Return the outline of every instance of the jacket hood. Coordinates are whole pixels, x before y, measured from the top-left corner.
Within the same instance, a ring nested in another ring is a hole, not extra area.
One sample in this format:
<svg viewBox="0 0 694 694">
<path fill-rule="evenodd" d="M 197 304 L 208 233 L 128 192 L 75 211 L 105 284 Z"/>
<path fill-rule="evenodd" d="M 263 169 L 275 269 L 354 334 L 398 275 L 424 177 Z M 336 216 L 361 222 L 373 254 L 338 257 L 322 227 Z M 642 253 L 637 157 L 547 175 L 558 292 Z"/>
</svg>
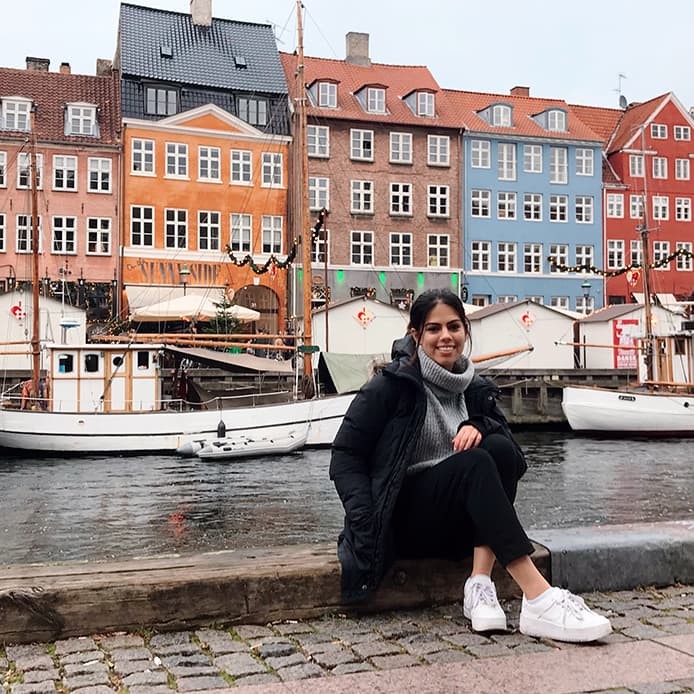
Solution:
<svg viewBox="0 0 694 694">
<path fill-rule="evenodd" d="M 413 336 L 409 332 L 407 335 L 394 341 L 391 350 L 391 355 L 392 359 L 400 359 L 406 356 L 409 360 L 414 355 L 416 346 Z"/>
</svg>

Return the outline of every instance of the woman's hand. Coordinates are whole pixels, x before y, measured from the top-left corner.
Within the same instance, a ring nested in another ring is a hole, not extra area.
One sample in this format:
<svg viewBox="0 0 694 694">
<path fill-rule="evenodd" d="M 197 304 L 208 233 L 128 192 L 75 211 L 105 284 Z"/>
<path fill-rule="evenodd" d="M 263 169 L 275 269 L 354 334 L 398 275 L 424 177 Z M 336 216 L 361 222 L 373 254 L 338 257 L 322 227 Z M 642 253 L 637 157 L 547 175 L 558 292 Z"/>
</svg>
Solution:
<svg viewBox="0 0 694 694">
<path fill-rule="evenodd" d="M 477 447 L 480 443 L 482 439 L 482 434 L 473 425 L 467 424 L 460 429 L 452 440 L 454 451 L 458 452 L 471 449 Z"/>
</svg>

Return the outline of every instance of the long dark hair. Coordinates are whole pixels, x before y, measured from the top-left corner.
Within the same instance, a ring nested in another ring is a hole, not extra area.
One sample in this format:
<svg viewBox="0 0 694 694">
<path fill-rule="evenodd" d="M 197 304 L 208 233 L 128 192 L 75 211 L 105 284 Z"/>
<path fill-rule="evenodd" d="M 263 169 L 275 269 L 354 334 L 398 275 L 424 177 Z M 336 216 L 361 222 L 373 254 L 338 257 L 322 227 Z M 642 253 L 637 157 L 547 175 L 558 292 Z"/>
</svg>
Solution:
<svg viewBox="0 0 694 694">
<path fill-rule="evenodd" d="M 447 289 L 430 289 L 417 296 L 410 309 L 410 318 L 408 328 L 410 331 L 414 330 L 421 336 L 422 331 L 427 318 L 432 309 L 439 303 L 443 303 L 450 307 L 456 312 L 463 324 L 468 338 L 468 344 L 471 348 L 471 325 L 469 319 L 466 314 L 462 301 L 455 293 Z"/>
</svg>

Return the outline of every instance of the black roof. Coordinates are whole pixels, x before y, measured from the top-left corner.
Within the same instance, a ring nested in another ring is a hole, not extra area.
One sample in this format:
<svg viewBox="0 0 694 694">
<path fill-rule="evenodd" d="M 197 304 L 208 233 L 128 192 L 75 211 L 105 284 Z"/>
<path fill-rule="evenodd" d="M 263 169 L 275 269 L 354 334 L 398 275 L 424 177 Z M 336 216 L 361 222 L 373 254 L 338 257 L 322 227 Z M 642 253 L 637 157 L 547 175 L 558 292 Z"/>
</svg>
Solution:
<svg viewBox="0 0 694 694">
<path fill-rule="evenodd" d="M 271 25 L 251 23 L 214 18 L 210 27 L 194 25 L 190 14 L 181 13 L 122 3 L 120 12 L 119 35 L 119 54 L 121 74 L 174 83 L 199 85 L 227 90 L 276 94 L 286 94 L 288 89 Z"/>
</svg>

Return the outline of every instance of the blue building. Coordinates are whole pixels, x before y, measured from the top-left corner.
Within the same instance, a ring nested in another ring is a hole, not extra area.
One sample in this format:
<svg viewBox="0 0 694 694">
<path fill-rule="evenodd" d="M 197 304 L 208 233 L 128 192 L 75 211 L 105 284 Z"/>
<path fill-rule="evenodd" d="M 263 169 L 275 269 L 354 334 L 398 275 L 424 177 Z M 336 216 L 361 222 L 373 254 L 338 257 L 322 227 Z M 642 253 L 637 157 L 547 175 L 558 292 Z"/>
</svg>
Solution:
<svg viewBox="0 0 694 694">
<path fill-rule="evenodd" d="M 479 305 L 528 299 L 558 308 L 587 312 L 602 306 L 603 276 L 583 271 L 566 271 L 567 267 L 603 265 L 602 157 L 601 138 L 575 116 L 564 100 L 531 98 L 527 88 L 515 87 L 508 96 L 445 90 L 463 126 L 462 201 L 464 291 L 469 302 Z M 551 256 L 556 259 L 556 265 L 547 260 Z"/>
</svg>

